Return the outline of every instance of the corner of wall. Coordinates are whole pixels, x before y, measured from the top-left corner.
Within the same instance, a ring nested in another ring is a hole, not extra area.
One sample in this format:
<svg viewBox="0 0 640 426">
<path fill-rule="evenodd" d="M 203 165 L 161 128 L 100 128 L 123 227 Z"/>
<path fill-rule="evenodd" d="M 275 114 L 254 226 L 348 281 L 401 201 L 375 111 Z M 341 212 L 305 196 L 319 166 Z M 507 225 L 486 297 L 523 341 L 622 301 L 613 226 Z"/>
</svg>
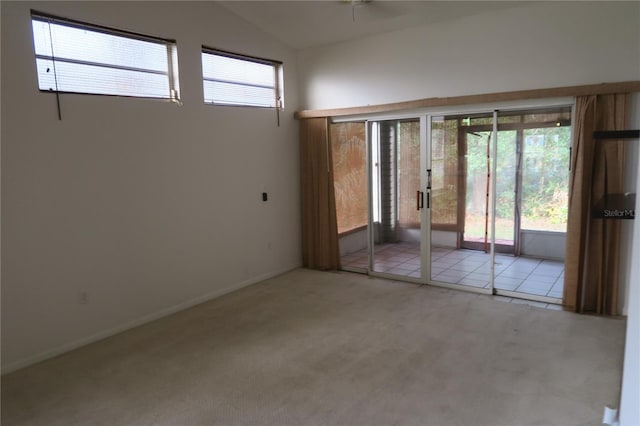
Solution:
<svg viewBox="0 0 640 426">
<path fill-rule="evenodd" d="M 620 426 L 626 426 L 640 425 L 640 406 L 638 402 L 640 398 L 640 287 L 640 262 L 631 262 L 630 273 L 626 282 L 626 303 L 627 325 L 620 406 Z M 640 128 L 640 93 L 633 94 L 630 128 L 636 129 Z M 640 255 L 640 226 L 635 225 L 633 231 L 632 247 L 628 259 L 638 259 Z M 640 148 L 635 155 L 636 165 L 640 164 Z M 640 173 L 636 178 L 636 188 L 640 188 Z M 640 203 L 636 197 L 636 213 Z M 633 143 L 640 144 L 640 140 Z"/>
</svg>

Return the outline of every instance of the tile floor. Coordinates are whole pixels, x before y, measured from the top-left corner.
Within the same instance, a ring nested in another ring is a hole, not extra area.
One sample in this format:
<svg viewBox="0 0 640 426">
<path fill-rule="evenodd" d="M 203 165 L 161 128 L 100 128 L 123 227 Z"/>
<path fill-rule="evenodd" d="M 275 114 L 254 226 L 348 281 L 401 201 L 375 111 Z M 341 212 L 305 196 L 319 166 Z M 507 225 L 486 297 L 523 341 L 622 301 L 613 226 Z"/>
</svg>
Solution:
<svg viewBox="0 0 640 426">
<path fill-rule="evenodd" d="M 495 288 L 526 294 L 562 298 L 564 275 L 564 266 L 563 262 L 497 254 L 495 268 Z M 432 280 L 485 288 L 489 286 L 490 266 L 490 255 L 483 252 L 471 250 L 458 250 L 447 248 L 433 247 L 432 252 Z M 400 243 L 376 245 L 374 251 L 374 271 L 409 277 L 420 277 L 420 253 L 418 244 L 404 242 Z M 363 250 L 341 257 L 342 266 L 368 269 L 367 250 Z"/>
</svg>

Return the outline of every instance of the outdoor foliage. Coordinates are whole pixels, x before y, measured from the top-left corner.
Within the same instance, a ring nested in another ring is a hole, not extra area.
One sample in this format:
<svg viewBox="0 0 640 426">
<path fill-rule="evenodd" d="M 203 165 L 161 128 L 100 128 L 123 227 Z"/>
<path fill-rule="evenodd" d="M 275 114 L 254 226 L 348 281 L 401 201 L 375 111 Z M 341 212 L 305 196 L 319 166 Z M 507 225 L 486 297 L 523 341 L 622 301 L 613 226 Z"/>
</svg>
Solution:
<svg viewBox="0 0 640 426">
<path fill-rule="evenodd" d="M 522 181 L 521 228 L 554 231 L 565 231 L 566 225 L 568 202 L 568 191 L 570 143 L 570 127 L 553 127 L 527 130 L 523 131 Z M 516 131 L 500 131 L 498 135 L 498 145 L 496 191 L 496 218 L 512 221 L 515 216 L 515 188 L 517 164 Z M 467 216 L 484 215 L 486 199 L 487 151 L 488 132 L 480 132 L 476 134 L 468 134 L 467 145 Z"/>
<path fill-rule="evenodd" d="M 561 127 L 559 128 L 533 129 L 524 132 L 524 162 L 523 173 L 522 228 L 529 229 L 539 229 L 565 231 L 568 207 L 569 170 L 570 152 L 570 127 Z"/>
</svg>

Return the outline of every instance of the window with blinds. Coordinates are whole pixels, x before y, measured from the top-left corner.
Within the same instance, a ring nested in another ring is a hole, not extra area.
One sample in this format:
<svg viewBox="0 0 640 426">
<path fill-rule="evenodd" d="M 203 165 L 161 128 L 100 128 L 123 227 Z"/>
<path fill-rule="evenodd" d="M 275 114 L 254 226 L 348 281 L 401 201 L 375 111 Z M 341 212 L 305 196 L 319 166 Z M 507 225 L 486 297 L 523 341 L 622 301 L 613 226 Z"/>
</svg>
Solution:
<svg viewBox="0 0 640 426">
<path fill-rule="evenodd" d="M 177 51 L 175 41 L 152 37 L 32 12 L 32 24 L 39 89 L 45 91 L 171 99 L 178 100 Z"/>
<path fill-rule="evenodd" d="M 282 83 L 282 63 L 277 61 L 255 58 L 203 47 L 202 52 L 203 85 L 204 97 L 204 102 L 221 105 L 240 106 L 248 106 L 272 108 L 283 108 Z"/>
</svg>

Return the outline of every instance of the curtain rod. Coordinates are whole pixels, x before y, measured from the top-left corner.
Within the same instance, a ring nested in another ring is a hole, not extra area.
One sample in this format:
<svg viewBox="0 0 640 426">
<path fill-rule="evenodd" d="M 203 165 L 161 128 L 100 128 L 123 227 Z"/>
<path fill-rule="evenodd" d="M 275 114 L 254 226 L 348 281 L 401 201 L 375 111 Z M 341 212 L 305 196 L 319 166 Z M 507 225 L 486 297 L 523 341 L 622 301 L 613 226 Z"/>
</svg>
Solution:
<svg viewBox="0 0 640 426">
<path fill-rule="evenodd" d="M 604 83 L 585 85 L 515 91 L 448 97 L 442 98 L 438 97 L 393 103 L 366 106 L 315 110 L 302 110 L 294 113 L 294 118 L 299 119 L 367 114 L 433 107 L 465 105 L 518 100 L 596 95 L 640 92 L 640 81 L 627 81 L 625 82 Z"/>
</svg>

